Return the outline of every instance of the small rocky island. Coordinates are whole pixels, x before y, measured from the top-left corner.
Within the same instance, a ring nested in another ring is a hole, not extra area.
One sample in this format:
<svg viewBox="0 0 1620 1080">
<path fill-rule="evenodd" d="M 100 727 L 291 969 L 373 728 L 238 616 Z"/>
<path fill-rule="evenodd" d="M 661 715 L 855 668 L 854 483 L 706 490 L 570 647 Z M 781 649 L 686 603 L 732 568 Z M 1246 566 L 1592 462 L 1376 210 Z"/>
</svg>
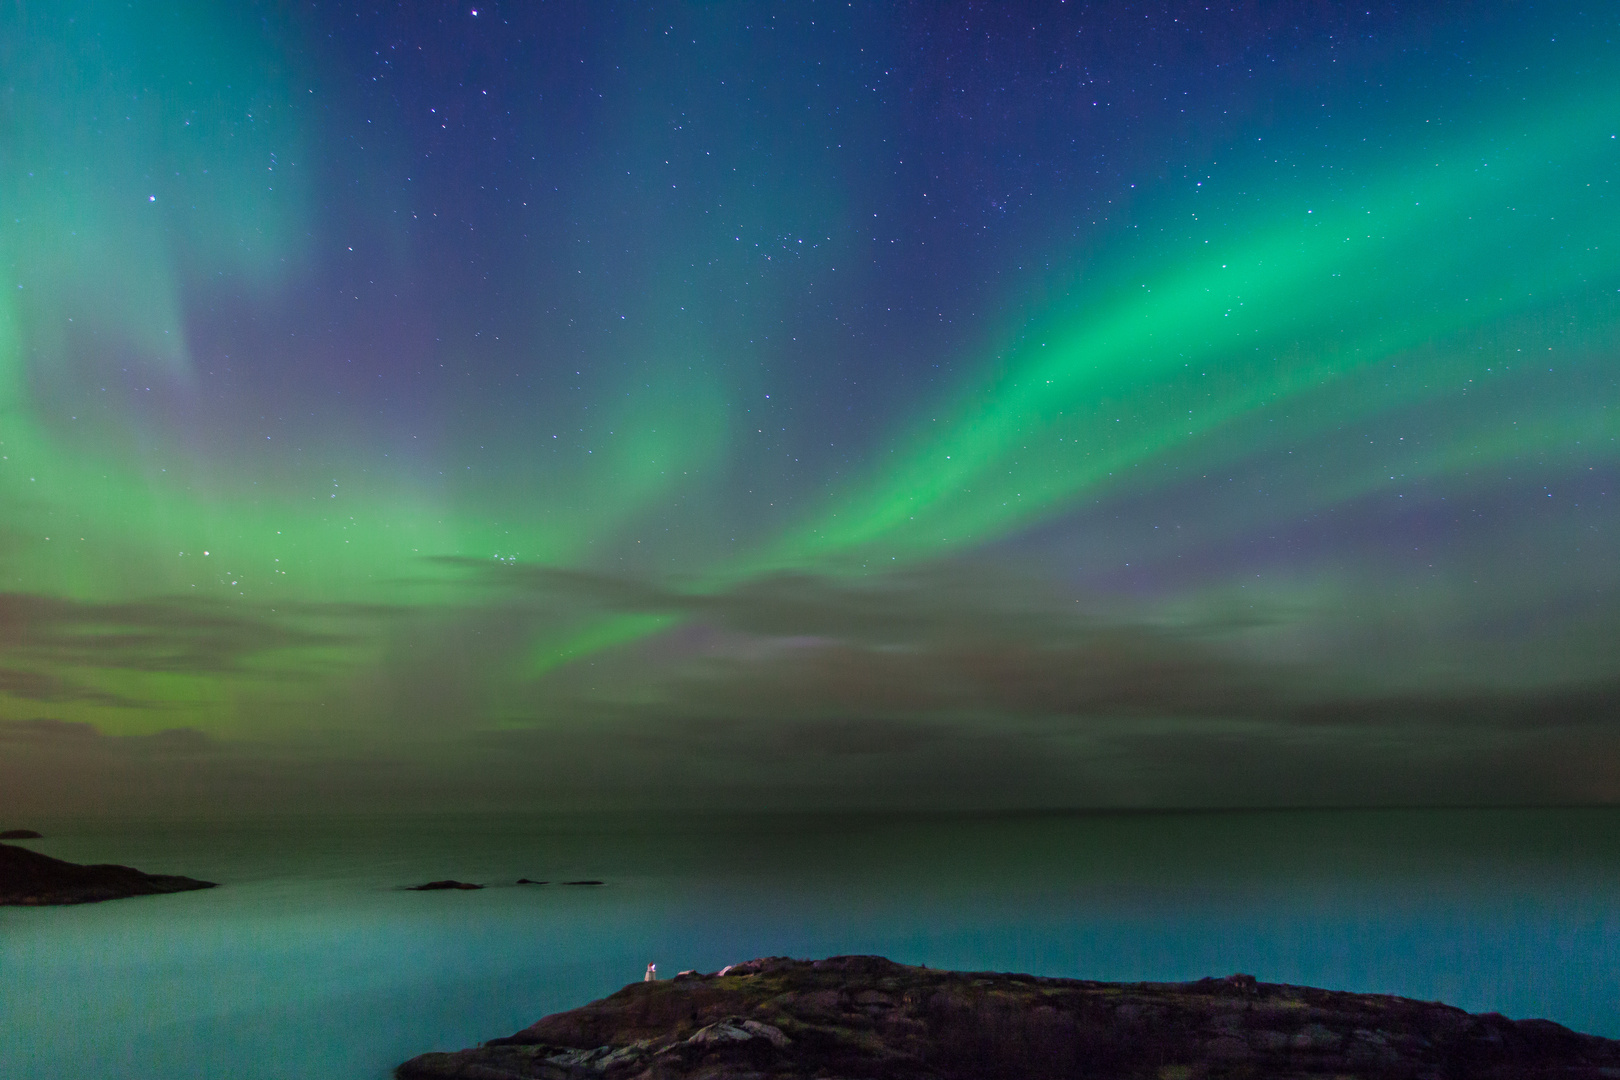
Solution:
<svg viewBox="0 0 1620 1080">
<path fill-rule="evenodd" d="M 135 896 L 171 893 L 216 887 L 216 883 L 181 876 L 148 874 L 130 867 L 112 864 L 82 865 L 61 860 L 10 844 L 0 844 L 0 906 L 39 906 L 89 903 Z"/>
<path fill-rule="evenodd" d="M 407 891 L 478 890 L 485 888 L 483 884 L 464 882 L 453 879 L 442 879 L 407 887 Z"/>
<path fill-rule="evenodd" d="M 542 1019 L 527 1029 L 475 1049 L 421 1055 L 396 1068 L 398 1080 L 779 1080 L 853 1078 L 872 1080 L 1025 1080 L 1071 1078 L 1174 1080 L 1591 1080 L 1620 1077 L 1620 1042 L 1577 1033 L 1547 1020 L 1518 1021 L 1405 998 L 1262 983 L 1245 974 L 1187 983 L 1107 983 L 1010 974 L 962 973 L 899 965 L 878 957 L 849 955 L 816 962 L 767 957 L 708 974 L 684 973 L 671 981 L 635 983 L 600 1001 Z"/>
</svg>

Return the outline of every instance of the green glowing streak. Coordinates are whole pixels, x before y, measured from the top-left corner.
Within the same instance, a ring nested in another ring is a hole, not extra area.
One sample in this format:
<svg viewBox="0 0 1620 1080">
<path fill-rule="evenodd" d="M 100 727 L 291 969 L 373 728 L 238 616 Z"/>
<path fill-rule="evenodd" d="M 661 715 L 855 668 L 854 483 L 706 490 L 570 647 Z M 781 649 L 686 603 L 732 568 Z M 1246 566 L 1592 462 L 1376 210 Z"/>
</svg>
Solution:
<svg viewBox="0 0 1620 1080">
<path fill-rule="evenodd" d="M 675 625 L 678 620 L 672 615 L 636 614 L 589 621 L 580 630 L 564 635 L 547 637 L 536 643 L 523 674 L 538 677 L 580 658 L 645 638 Z"/>
<path fill-rule="evenodd" d="M 422 561 L 426 555 L 459 554 L 570 564 L 585 561 L 607 540 L 679 494 L 681 478 L 699 475 L 725 452 L 724 396 L 714 384 L 677 375 L 692 358 L 674 355 L 644 360 L 651 373 L 614 413 L 595 451 L 539 476 L 532 490 L 489 497 L 471 481 L 432 485 L 410 475 L 372 473 L 334 489 L 322 464 L 291 480 L 199 461 L 175 432 L 129 423 L 121 446 L 102 446 L 34 406 L 29 385 L 45 372 L 79 384 L 105 380 L 103 356 L 130 355 L 169 378 L 170 395 L 183 395 L 192 374 L 177 264 L 186 263 L 200 280 L 222 273 L 268 291 L 300 271 L 312 221 L 302 121 L 313 95 L 253 33 L 206 6 L 153 13 L 118 3 L 81 0 L 41 10 L 0 12 L 13 96 L 0 141 L 0 263 L 18 268 L 0 295 L 0 525 L 13 539 L 0 553 L 7 578 L 32 590 L 89 599 L 170 592 L 244 598 L 250 602 L 398 600 L 401 580 L 415 582 L 409 603 L 449 598 Z M 96 353 L 85 357 L 82 342 L 96 337 Z"/>
<path fill-rule="evenodd" d="M 1071 508 L 1076 499 L 1121 483 L 1145 484 L 1140 465 L 1190 453 L 1207 468 L 1252 453 L 1300 425 L 1265 428 L 1291 402 L 1313 401 L 1339 422 L 1388 408 L 1388 397 L 1372 391 L 1369 372 L 1393 358 L 1422 365 L 1407 381 L 1434 384 L 1430 396 L 1463 384 L 1477 360 L 1451 350 L 1418 357 L 1418 347 L 1541 308 L 1577 303 L 1607 332 L 1620 314 L 1608 300 L 1592 303 L 1588 282 L 1620 271 L 1620 220 L 1589 185 L 1571 179 L 1613 177 L 1620 152 L 1609 130 L 1620 99 L 1611 95 L 1550 110 L 1561 123 L 1513 146 L 1475 145 L 1389 174 L 1365 196 L 1302 201 L 1237 227 L 1073 314 L 1055 314 L 1029 329 L 996 375 L 929 409 L 891 451 L 896 463 L 830 502 L 818 515 L 753 558 L 715 569 L 695 587 L 700 593 L 783 568 L 838 573 L 902 565 L 991 541 Z M 1620 419 L 1595 402 L 1556 418 L 1503 430 L 1489 418 L 1461 444 L 1423 452 L 1416 465 L 1426 475 L 1442 475 L 1508 459 L 1560 431 L 1614 454 Z M 1383 482 L 1382 470 L 1364 469 L 1312 486 L 1304 497 L 1317 506 L 1361 496 Z M 590 626 L 567 656 L 577 656 L 591 639 L 612 647 L 637 638 L 640 616 L 612 616 Z"/>
<path fill-rule="evenodd" d="M 68 316 L 81 332 L 102 331 L 109 344 L 126 343 L 182 378 L 190 372 L 179 285 L 182 259 L 268 287 L 300 269 L 309 202 L 299 95 L 281 64 L 253 39 L 253 23 L 235 23 L 207 5 L 157 6 L 80 0 L 42 6 L 11 5 L 0 14 L 0 32 L 9 89 L 0 130 L 0 248 L 22 285 L 40 361 L 56 362 Z"/>
<path fill-rule="evenodd" d="M 10 587 L 87 599 L 164 593 L 228 598 L 255 606 L 342 601 L 429 604 L 465 601 L 454 575 L 424 570 L 427 555 L 501 556 L 554 565 L 591 565 L 610 541 L 679 498 L 681 481 L 708 471 L 726 454 L 724 394 L 717 385 L 686 379 L 689 356 L 649 353 L 664 376 L 622 406 L 596 453 L 546 475 L 500 513 L 463 489 L 429 490 L 407 475 L 377 478 L 340 492 L 282 481 L 248 496 L 240 476 L 224 484 L 181 454 L 162 471 L 76 441 L 30 407 L 29 371 L 67 363 L 64 321 L 70 314 L 185 380 L 189 375 L 177 252 L 269 288 L 298 264 L 310 214 L 295 164 L 302 138 L 291 80 L 206 21 L 145 25 L 115 4 L 85 3 L 70 9 L 130 45 L 132 76 L 74 59 L 81 44 L 62 16 L 43 33 L 0 22 L 30 65 L 9 73 L 23 90 L 0 145 L 0 264 L 18 266 L 24 289 L 0 289 L 0 559 Z M 837 574 L 867 562 L 898 566 L 989 542 L 1065 512 L 1145 464 L 1184 454 L 1211 465 L 1251 453 L 1301 424 L 1266 425 L 1290 403 L 1319 402 L 1324 419 L 1347 420 L 1388 407 L 1367 381 L 1374 366 L 1478 327 L 1565 302 L 1612 328 L 1615 312 L 1588 299 L 1587 281 L 1620 269 L 1620 220 L 1585 184 L 1616 175 L 1615 96 L 1537 111 L 1558 125 L 1503 123 L 1534 134 L 1506 148 L 1485 143 L 1391 170 L 1365 194 L 1282 205 L 1159 258 L 1157 270 L 1115 273 L 1115 284 L 1030 325 L 992 372 L 921 414 L 863 481 L 833 494 L 817 514 L 752 557 L 711 567 L 699 591 L 785 568 Z M 1617 418 L 1594 405 L 1504 431 L 1484 425 L 1463 443 L 1425 451 L 1418 467 L 1435 475 L 1513 456 L 1560 430 L 1612 445 Z M 678 615 L 638 613 L 601 618 L 561 618 L 525 652 L 527 677 L 675 626 Z M 190 711 L 229 708 L 223 680 L 110 672 L 97 686 L 135 698 L 191 703 Z M 147 87 L 159 85 L 114 144 L 91 121 Z M 1365 473 L 1335 476 L 1307 495 L 1320 502 L 1355 498 L 1378 479 Z M 1458 383 L 1472 362 L 1443 351 L 1420 362 L 1435 385 Z M 264 163 L 279 146 L 286 180 L 267 184 Z M 142 202 L 145 176 L 182 176 Z M 327 657 L 336 669 L 364 647 L 335 645 Z M 218 98 L 217 87 L 233 80 L 241 96 Z"/>
<path fill-rule="evenodd" d="M 724 393 L 713 382 L 685 377 L 690 355 L 644 356 L 642 386 L 621 398 L 593 452 L 537 477 L 536 489 L 492 500 L 471 484 L 429 485 L 410 475 L 372 473 L 334 490 L 325 472 L 289 479 L 218 467 L 187 450 L 174 432 L 126 423 L 122 446 L 104 446 L 35 406 L 32 385 L 43 373 L 68 384 L 106 381 L 103 356 L 131 356 L 169 382 L 157 389 L 183 395 L 192 379 L 180 265 L 196 279 L 223 273 L 254 288 L 272 290 L 303 269 L 303 246 L 313 226 L 301 114 L 309 104 L 273 56 L 204 10 L 154 15 L 121 4 L 84 2 L 44 12 L 0 11 L 11 97 L 0 140 L 0 264 L 17 268 L 0 300 L 0 588 L 92 601 L 162 595 L 235 603 L 257 617 L 307 624 L 323 606 L 348 603 L 424 606 L 465 602 L 461 579 L 426 560 L 444 553 L 582 564 L 617 534 L 676 498 L 725 453 Z M 274 671 L 183 673 L 133 671 L 109 664 L 71 673 L 85 696 L 55 703 L 57 716 L 94 720 L 113 733 L 192 723 L 218 730 L 246 687 L 274 684 Z M 339 677 L 378 650 L 373 632 L 258 660 Z M 613 644 L 614 636 L 588 626 L 573 644 L 558 630 L 550 647 L 560 659 Z M 158 710 L 99 707 L 94 694 L 163 705 Z M 42 673 L 48 668 L 12 654 L 10 667 Z M 658 620 L 639 620 L 635 634 L 655 633 Z"/>
<path fill-rule="evenodd" d="M 994 382 L 972 387 L 919 423 L 895 451 L 897 462 L 785 540 L 762 559 L 765 566 L 831 566 L 855 557 L 912 560 L 984 542 L 1060 512 L 1077 496 L 1121 479 L 1122 471 L 1328 384 L 1348 378 L 1406 349 L 1528 308 L 1583 294 L 1591 278 L 1620 269 L 1620 220 L 1588 186 L 1570 184 L 1570 176 L 1613 176 L 1618 148 L 1609 131 L 1615 100 L 1560 110 L 1561 126 L 1513 149 L 1475 147 L 1422 174 L 1392 177 L 1362 199 L 1291 205 L 1280 221 L 1235 231 L 1251 239 L 1224 239 L 1146 279 L 1134 295 L 1034 328 Z"/>
</svg>

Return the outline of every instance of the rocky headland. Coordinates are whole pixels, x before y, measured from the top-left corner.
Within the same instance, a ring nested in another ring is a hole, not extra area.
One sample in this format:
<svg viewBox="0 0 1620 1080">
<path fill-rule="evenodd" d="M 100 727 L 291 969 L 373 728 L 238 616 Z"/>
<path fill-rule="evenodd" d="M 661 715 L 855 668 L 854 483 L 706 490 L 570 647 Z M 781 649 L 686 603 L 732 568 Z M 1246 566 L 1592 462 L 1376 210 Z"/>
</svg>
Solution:
<svg viewBox="0 0 1620 1080">
<path fill-rule="evenodd" d="M 766 958 L 732 966 L 714 974 L 683 973 L 671 981 L 634 983 L 605 999 L 542 1019 L 523 1031 L 459 1052 L 422 1054 L 395 1069 L 399 1080 L 827 1080 L 1024 1080 L 1091 1077 L 1130 1080 L 1588 1080 L 1620 1078 L 1620 1042 L 1578 1033 L 1546 1020 L 1519 1021 L 1411 999 L 1263 983 L 1244 975 L 1185 983 L 1109 983 L 1007 974 L 953 972 L 900 965 L 879 957 L 851 956 L 818 961 Z"/>
<path fill-rule="evenodd" d="M 148 874 L 130 867 L 113 864 L 82 865 L 61 860 L 11 844 L 0 844 L 0 906 L 39 906 L 90 903 L 135 896 L 171 893 L 216 887 L 216 883 L 181 876 Z"/>
</svg>

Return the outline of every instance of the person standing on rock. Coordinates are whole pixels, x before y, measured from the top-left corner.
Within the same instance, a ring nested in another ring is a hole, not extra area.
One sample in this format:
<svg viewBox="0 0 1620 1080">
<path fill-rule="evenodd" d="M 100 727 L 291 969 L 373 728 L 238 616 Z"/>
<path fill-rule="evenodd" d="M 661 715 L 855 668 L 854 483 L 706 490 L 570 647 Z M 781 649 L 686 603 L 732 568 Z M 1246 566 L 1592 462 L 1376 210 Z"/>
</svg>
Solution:
<svg viewBox="0 0 1620 1080">
<path fill-rule="evenodd" d="M 657 967 L 656 963 L 649 963 L 644 978 L 644 982 L 648 982 L 657 981 Z"/>
</svg>

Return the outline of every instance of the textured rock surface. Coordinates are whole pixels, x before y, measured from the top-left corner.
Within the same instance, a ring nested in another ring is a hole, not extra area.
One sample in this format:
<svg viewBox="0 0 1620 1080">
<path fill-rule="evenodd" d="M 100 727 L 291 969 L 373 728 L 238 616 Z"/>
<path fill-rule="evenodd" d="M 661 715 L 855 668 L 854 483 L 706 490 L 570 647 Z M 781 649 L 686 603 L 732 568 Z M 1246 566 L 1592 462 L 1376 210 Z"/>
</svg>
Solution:
<svg viewBox="0 0 1620 1080">
<path fill-rule="evenodd" d="M 812 962 L 773 957 L 733 966 L 716 975 L 684 974 L 669 982 L 633 983 L 616 994 L 573 1011 L 548 1016 L 521 1032 L 460 1053 L 426 1053 L 397 1067 L 399 1080 L 632 1080 L 814 1078 L 857 1080 L 959 1080 L 1085 1077 L 1155 1080 L 1590 1080 L 1620 1077 L 1620 1042 L 1579 1034 L 1548 1021 L 1520 1021 L 1402 998 L 1260 983 L 1244 975 L 1179 984 L 1116 984 L 1015 975 L 936 971 L 859 955 Z"/>
<path fill-rule="evenodd" d="M 112 864 L 84 865 L 67 862 L 13 845 L 0 844 L 0 905 L 37 906 L 88 903 L 141 895 L 163 894 L 215 887 L 215 883 L 180 876 L 148 874 L 130 867 Z"/>
</svg>

